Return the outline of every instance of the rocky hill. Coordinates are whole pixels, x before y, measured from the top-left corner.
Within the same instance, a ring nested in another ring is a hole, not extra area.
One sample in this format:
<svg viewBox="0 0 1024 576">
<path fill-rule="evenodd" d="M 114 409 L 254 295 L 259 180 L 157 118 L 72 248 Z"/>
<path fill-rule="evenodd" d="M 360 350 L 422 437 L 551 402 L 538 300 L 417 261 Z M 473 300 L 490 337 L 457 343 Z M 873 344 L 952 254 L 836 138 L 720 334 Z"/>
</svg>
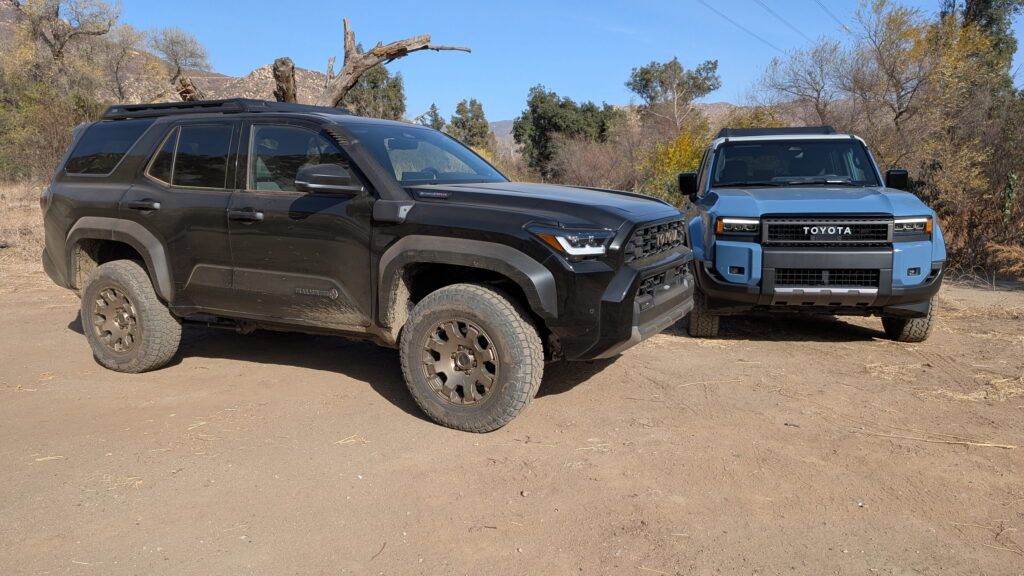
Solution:
<svg viewBox="0 0 1024 576">
<path fill-rule="evenodd" d="M 249 98 L 267 100 L 273 100 L 274 81 L 272 67 L 268 64 L 241 77 L 236 78 L 212 72 L 191 71 L 192 81 L 211 99 L 232 98 Z M 296 68 L 297 99 L 301 103 L 312 104 L 320 94 L 326 82 L 326 75 L 318 71 Z"/>
</svg>

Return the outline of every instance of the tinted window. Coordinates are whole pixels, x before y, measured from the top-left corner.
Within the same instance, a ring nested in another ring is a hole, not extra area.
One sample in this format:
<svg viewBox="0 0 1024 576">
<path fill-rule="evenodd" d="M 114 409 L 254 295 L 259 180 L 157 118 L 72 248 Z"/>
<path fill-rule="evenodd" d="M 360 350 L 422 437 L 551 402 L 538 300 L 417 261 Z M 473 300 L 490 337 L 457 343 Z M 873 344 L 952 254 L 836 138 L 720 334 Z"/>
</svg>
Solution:
<svg viewBox="0 0 1024 576">
<path fill-rule="evenodd" d="M 339 146 L 331 140 L 313 131 L 293 126 L 255 125 L 252 129 L 249 159 L 249 189 L 280 191 L 296 191 L 294 184 L 297 171 L 304 166 L 322 164 L 335 164 L 347 167 L 347 162 Z"/>
<path fill-rule="evenodd" d="M 734 142 L 721 145 L 718 149 L 712 174 L 712 186 L 743 185 L 796 185 L 804 183 L 836 183 L 866 186 L 877 186 L 878 182 L 865 148 L 858 140 L 805 141 Z"/>
<path fill-rule="evenodd" d="M 227 160 L 230 144 L 232 127 L 227 125 L 216 125 L 214 126 L 184 126 L 180 127 L 171 181 L 172 185 L 180 186 L 210 188 L 226 188 Z"/>
<path fill-rule="evenodd" d="M 346 128 L 353 132 L 384 168 L 389 171 L 399 183 L 407 185 L 438 183 L 483 182 L 506 182 L 506 178 L 473 152 L 452 138 L 433 130 L 422 128 L 388 125 L 360 124 L 347 124 Z"/>
<path fill-rule="evenodd" d="M 147 128 L 153 123 L 153 119 L 119 121 L 95 123 L 88 128 L 75 148 L 65 166 L 65 172 L 73 174 L 85 174 L 104 175 L 110 173 Z"/>
<path fill-rule="evenodd" d="M 176 127 L 168 136 L 163 145 L 151 164 L 149 171 L 149 175 L 165 183 L 169 183 L 171 181 L 174 152 L 176 146 L 179 131 Z"/>
</svg>

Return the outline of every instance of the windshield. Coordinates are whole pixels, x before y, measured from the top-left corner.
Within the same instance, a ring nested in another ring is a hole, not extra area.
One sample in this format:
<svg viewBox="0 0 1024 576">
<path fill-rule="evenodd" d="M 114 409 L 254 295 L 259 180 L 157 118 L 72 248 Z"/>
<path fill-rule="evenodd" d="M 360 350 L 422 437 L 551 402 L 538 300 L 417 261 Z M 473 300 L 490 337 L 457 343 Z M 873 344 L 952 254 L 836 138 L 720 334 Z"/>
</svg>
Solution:
<svg viewBox="0 0 1024 576">
<path fill-rule="evenodd" d="M 740 142 L 725 143 L 718 147 L 712 172 L 711 187 L 746 186 L 788 186 L 829 184 L 851 186 L 879 186 L 877 177 L 865 148 L 860 141 L 852 139 L 845 140 Z"/>
<path fill-rule="evenodd" d="M 472 151 L 455 140 L 439 132 L 424 128 L 377 124 L 360 124 L 352 123 L 345 126 L 377 160 L 403 187 L 412 185 L 493 182 L 507 182 L 505 177 Z"/>
</svg>

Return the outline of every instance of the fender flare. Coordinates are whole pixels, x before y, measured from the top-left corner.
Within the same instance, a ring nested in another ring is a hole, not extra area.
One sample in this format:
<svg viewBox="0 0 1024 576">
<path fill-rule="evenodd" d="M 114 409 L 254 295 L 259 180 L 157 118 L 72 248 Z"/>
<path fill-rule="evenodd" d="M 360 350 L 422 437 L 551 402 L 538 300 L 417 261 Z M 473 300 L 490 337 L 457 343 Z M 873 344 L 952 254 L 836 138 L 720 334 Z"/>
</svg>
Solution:
<svg viewBox="0 0 1024 576">
<path fill-rule="evenodd" d="M 173 285 L 165 248 L 156 236 L 137 222 L 113 218 L 88 216 L 79 219 L 68 233 L 65 244 L 68 279 L 72 282 L 76 280 L 75 269 L 76 265 L 73 247 L 81 240 L 108 240 L 122 242 L 129 245 L 142 256 L 157 293 L 162 300 L 169 302 L 173 294 Z"/>
<path fill-rule="evenodd" d="M 526 254 L 508 246 L 484 241 L 419 235 L 410 235 L 396 242 L 384 252 L 380 260 L 378 271 L 378 314 L 383 313 L 389 306 L 389 297 L 400 277 L 399 272 L 409 264 L 427 263 L 448 264 L 487 270 L 499 273 L 515 282 L 526 295 L 529 305 L 534 312 L 546 320 L 558 318 L 558 301 L 554 276 L 547 268 Z"/>
</svg>

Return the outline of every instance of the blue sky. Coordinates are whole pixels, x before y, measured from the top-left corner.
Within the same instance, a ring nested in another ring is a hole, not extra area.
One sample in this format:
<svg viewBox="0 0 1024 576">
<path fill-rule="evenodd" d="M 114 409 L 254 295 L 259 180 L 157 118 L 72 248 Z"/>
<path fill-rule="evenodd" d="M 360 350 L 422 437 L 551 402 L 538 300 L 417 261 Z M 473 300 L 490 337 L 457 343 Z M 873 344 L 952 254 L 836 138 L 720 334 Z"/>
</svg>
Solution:
<svg viewBox="0 0 1024 576">
<path fill-rule="evenodd" d="M 357 38 L 366 47 L 429 32 L 434 44 L 469 46 L 474 52 L 416 52 L 389 65 L 390 70 L 403 73 L 409 118 L 426 111 L 434 101 L 447 118 L 461 99 L 478 98 L 490 121 L 513 119 L 523 111 L 529 89 L 537 84 L 576 100 L 628 104 L 632 94 L 623 86 L 633 67 L 677 57 L 689 69 L 707 59 L 717 59 L 723 86 L 703 101 L 742 103 L 771 58 L 811 44 L 806 37 L 849 37 L 839 23 L 852 27 L 860 0 L 635 0 L 567 2 L 557 0 L 508 2 L 403 0 L 342 2 L 337 0 L 291 1 L 176 0 L 172 2 L 123 0 L 122 21 L 143 29 L 158 26 L 178 26 L 195 34 L 209 51 L 214 70 L 236 77 L 284 56 L 290 56 L 298 66 L 324 71 L 331 54 L 342 60 L 342 17 L 349 18 Z M 907 0 L 903 3 L 932 13 L 937 11 L 941 0 Z M 1019 17 L 1014 26 L 1018 39 L 1024 39 L 1024 24 Z M 1014 67 L 1024 64 L 1024 49 L 1018 50 Z M 1017 85 L 1024 86 L 1024 68 L 1018 68 Z"/>
</svg>

